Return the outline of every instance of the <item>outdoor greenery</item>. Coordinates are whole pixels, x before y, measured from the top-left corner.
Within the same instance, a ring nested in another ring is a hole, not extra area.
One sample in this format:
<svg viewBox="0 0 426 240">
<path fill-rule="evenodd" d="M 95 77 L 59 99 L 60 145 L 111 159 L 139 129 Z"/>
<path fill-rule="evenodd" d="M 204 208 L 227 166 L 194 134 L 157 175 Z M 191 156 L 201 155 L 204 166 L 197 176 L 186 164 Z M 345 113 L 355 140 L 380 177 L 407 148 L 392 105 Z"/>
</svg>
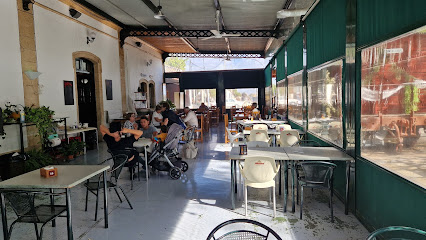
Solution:
<svg viewBox="0 0 426 240">
<path fill-rule="evenodd" d="M 186 63 L 188 59 L 186 58 L 182 58 L 170 57 L 166 59 L 165 64 L 165 65 L 175 69 L 178 70 L 184 71 L 186 67 Z"/>
<path fill-rule="evenodd" d="M 404 97 L 405 113 L 407 114 L 411 114 L 412 110 L 413 112 L 418 111 L 418 104 L 420 103 L 419 94 L 419 88 L 413 85 L 407 85 L 405 86 Z"/>
</svg>

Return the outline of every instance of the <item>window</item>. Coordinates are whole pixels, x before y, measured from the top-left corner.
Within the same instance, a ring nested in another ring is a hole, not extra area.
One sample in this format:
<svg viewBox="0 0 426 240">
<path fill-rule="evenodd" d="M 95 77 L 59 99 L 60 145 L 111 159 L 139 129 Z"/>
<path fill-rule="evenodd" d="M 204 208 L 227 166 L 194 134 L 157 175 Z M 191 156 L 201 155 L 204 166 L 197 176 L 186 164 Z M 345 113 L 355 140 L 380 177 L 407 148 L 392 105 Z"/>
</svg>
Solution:
<svg viewBox="0 0 426 240">
<path fill-rule="evenodd" d="M 341 60 L 313 70 L 308 72 L 308 130 L 320 137 L 330 141 L 342 147 L 343 143 L 342 107 L 342 71 L 343 61 Z"/>
<path fill-rule="evenodd" d="M 272 106 L 271 91 L 272 91 L 271 86 L 267 86 L 269 87 L 265 87 L 265 103 L 266 107 L 270 107 Z"/>
<path fill-rule="evenodd" d="M 385 168 L 420 185 L 424 186 L 425 173 L 426 139 L 426 36 L 426 26 L 421 28 L 362 50 L 361 55 L 362 64 L 361 69 L 361 156 L 368 159 Z"/>
<path fill-rule="evenodd" d="M 241 108 L 241 107 L 250 105 L 254 102 L 258 103 L 258 89 L 256 88 L 243 88 L 239 89 L 227 89 L 225 90 L 225 94 L 226 108 L 229 109 L 233 106 L 236 106 L 237 108 Z"/>
<path fill-rule="evenodd" d="M 285 83 L 286 85 L 286 81 L 285 79 L 283 80 L 278 82 L 277 85 L 277 101 L 278 113 L 282 118 L 286 117 L 287 113 L 287 93 Z"/>
<path fill-rule="evenodd" d="M 289 119 L 290 119 L 297 123 L 301 125 L 303 124 L 303 116 L 305 112 L 303 108 L 303 104 L 302 81 L 302 71 L 293 74 L 289 76 L 288 77 L 288 111 Z"/>
<path fill-rule="evenodd" d="M 216 106 L 216 89 L 187 89 L 189 90 L 185 90 L 185 107 L 188 107 L 192 109 L 198 109 L 201 104 L 202 103 L 203 103 L 209 107 L 214 106 Z"/>
</svg>

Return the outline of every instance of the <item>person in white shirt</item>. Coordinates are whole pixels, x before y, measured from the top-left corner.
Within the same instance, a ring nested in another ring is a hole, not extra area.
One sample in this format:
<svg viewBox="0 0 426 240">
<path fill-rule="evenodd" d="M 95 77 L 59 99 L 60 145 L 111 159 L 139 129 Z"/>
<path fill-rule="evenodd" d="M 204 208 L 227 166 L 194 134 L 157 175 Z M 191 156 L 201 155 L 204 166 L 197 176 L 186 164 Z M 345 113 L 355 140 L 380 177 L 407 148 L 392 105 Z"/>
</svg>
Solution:
<svg viewBox="0 0 426 240">
<path fill-rule="evenodd" d="M 184 111 L 186 115 L 186 116 L 183 120 L 186 124 L 189 128 L 189 126 L 193 126 L 198 127 L 198 121 L 197 117 L 195 113 L 188 108 L 190 107 L 186 107 L 185 106 Z"/>
<path fill-rule="evenodd" d="M 157 105 L 155 111 L 153 112 L 152 119 L 152 125 L 157 128 L 160 128 L 161 124 L 163 121 L 163 117 L 161 113 L 161 111 L 162 109 L 160 105 Z"/>
</svg>

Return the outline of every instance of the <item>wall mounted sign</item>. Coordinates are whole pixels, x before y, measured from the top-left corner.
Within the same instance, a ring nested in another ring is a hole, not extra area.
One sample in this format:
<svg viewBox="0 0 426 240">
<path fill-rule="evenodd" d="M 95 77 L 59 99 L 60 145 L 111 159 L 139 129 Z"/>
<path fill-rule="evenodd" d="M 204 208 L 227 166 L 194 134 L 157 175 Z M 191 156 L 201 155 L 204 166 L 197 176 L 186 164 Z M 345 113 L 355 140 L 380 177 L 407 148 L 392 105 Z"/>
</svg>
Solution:
<svg viewBox="0 0 426 240">
<path fill-rule="evenodd" d="M 113 100 L 112 84 L 112 80 L 107 80 L 106 78 L 105 82 L 106 90 L 106 99 L 109 100 Z"/>
<path fill-rule="evenodd" d="M 73 89 L 74 91 L 73 85 L 73 81 L 65 81 L 64 79 L 64 93 L 65 105 L 74 105 L 74 96 Z"/>
</svg>

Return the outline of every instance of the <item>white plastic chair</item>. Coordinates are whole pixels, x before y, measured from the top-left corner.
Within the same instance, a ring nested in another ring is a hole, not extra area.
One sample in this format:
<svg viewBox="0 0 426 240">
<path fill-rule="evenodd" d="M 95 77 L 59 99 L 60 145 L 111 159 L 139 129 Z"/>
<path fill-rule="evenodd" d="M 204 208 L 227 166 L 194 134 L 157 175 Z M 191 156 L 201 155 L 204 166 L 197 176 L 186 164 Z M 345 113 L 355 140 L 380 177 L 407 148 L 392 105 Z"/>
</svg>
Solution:
<svg viewBox="0 0 426 240">
<path fill-rule="evenodd" d="M 279 166 L 276 165 L 274 158 L 268 157 L 247 157 L 244 162 L 244 165 L 239 164 L 240 171 L 244 179 L 244 187 L 245 214 L 247 217 L 247 187 L 260 188 L 267 188 L 272 187 L 273 193 L 273 215 L 275 218 L 276 212 L 275 184 L 275 177 L 279 170 Z"/>
<path fill-rule="evenodd" d="M 247 147 L 256 147 L 265 148 L 269 147 L 269 143 L 268 142 L 260 141 L 250 141 L 252 142 L 248 142 L 246 143 Z"/>
<path fill-rule="evenodd" d="M 253 125 L 253 130 L 266 130 L 266 131 L 268 130 L 268 126 L 265 124 L 257 124 Z"/>
<path fill-rule="evenodd" d="M 280 138 L 279 143 L 281 147 L 286 147 L 291 146 L 296 143 L 300 140 L 299 136 L 299 132 L 297 130 L 291 129 L 293 130 L 285 130 L 280 133 Z"/>
<path fill-rule="evenodd" d="M 280 129 L 286 130 L 290 130 L 292 129 L 290 125 L 288 124 L 279 124 L 281 125 L 277 125 L 276 128 L 277 131 L 280 131 Z"/>
<path fill-rule="evenodd" d="M 237 133 L 233 135 L 229 129 L 230 128 L 225 127 L 226 130 L 228 135 L 228 138 L 230 142 L 232 147 L 234 146 L 234 144 L 235 140 L 243 137 L 244 136 L 240 133 Z"/>
<path fill-rule="evenodd" d="M 251 130 L 250 135 L 248 137 L 248 141 L 261 141 L 270 143 L 270 139 L 268 135 L 267 130 Z"/>
</svg>

